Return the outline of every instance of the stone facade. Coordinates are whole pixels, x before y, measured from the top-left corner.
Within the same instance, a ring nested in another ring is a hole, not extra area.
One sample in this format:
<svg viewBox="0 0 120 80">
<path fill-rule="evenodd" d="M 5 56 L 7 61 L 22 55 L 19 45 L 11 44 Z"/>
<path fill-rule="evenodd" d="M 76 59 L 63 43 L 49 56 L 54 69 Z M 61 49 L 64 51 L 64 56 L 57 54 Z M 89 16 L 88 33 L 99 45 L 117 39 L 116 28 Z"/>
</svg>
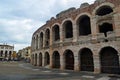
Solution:
<svg viewBox="0 0 120 80">
<path fill-rule="evenodd" d="M 31 63 L 34 65 L 38 66 L 42 66 L 51 68 L 55 68 L 63 70 L 69 69 L 68 70 L 84 71 L 88 71 L 98 73 L 105 73 L 120 74 L 120 0 L 96 0 L 93 4 L 89 5 L 88 3 L 83 3 L 78 9 L 74 8 L 71 8 L 67 10 L 63 11 L 56 15 L 56 18 L 52 17 L 51 19 L 46 22 L 46 24 L 41 27 L 33 33 L 31 45 L 32 49 L 32 59 Z"/>
</svg>

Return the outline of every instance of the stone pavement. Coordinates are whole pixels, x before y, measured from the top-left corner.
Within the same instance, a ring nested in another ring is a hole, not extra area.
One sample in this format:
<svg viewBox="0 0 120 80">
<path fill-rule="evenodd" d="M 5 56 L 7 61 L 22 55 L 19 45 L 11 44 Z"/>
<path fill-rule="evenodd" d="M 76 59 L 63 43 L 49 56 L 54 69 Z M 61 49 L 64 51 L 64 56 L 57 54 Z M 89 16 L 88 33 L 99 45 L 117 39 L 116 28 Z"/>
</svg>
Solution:
<svg viewBox="0 0 120 80">
<path fill-rule="evenodd" d="M 88 72 L 90 73 L 86 72 L 78 72 L 67 70 L 63 71 L 55 69 L 53 69 L 41 68 L 36 66 L 32 66 L 32 65 L 28 63 L 18 62 L 0 62 L 0 80 L 120 80 L 120 75 L 115 76 L 117 75 L 103 74 L 95 74 Z"/>
</svg>

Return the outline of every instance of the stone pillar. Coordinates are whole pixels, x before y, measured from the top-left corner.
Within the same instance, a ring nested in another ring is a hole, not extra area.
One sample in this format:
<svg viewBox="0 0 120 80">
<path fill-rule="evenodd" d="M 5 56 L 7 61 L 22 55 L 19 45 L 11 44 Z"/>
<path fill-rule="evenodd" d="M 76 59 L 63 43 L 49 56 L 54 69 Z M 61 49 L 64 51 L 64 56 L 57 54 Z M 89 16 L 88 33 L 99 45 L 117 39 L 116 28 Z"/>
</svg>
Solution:
<svg viewBox="0 0 120 80">
<path fill-rule="evenodd" d="M 43 49 L 45 46 L 45 34 L 44 32 L 43 39 Z"/>
<path fill-rule="evenodd" d="M 42 66 L 45 66 L 45 54 L 43 54 L 42 57 Z"/>
<path fill-rule="evenodd" d="M 79 65 L 78 56 L 76 54 L 74 57 L 74 69 L 75 71 L 79 71 Z"/>
<path fill-rule="evenodd" d="M 52 29 L 50 29 L 50 45 L 54 44 L 53 43 L 53 38 L 52 34 L 52 32 L 53 34 Z"/>
<path fill-rule="evenodd" d="M 39 54 L 37 54 L 37 66 L 39 66 Z"/>
<path fill-rule="evenodd" d="M 64 62 L 64 56 L 62 55 L 60 55 L 60 69 L 63 70 L 65 69 L 65 62 L 64 64 L 65 60 Z"/>
<path fill-rule="evenodd" d="M 92 38 L 92 42 L 96 42 L 97 36 L 96 37 L 97 31 L 97 30 L 96 18 L 97 17 L 93 16 L 90 21 L 91 23 L 91 30 Z"/>
<path fill-rule="evenodd" d="M 37 43 L 38 46 L 38 50 L 40 47 L 40 35 L 38 35 L 38 45 Z"/>
<path fill-rule="evenodd" d="M 116 36 L 120 36 L 120 14 L 118 13 L 116 14 L 114 14 L 114 25 Z"/>
<path fill-rule="evenodd" d="M 36 61 L 35 63 L 35 53 L 34 55 L 34 60 L 33 61 L 35 66 Z"/>
<path fill-rule="evenodd" d="M 118 54 L 119 60 L 119 67 L 120 65 L 120 53 Z"/>
<path fill-rule="evenodd" d="M 36 51 L 36 37 L 35 40 L 34 46 L 35 45 L 34 51 L 35 49 Z"/>
<path fill-rule="evenodd" d="M 94 73 L 100 73 L 101 69 L 100 71 L 100 62 L 99 55 L 95 54 L 93 55 L 94 65 Z"/>
<path fill-rule="evenodd" d="M 52 60 L 52 55 L 50 55 L 50 61 L 49 68 L 52 68 L 52 62 L 53 58 Z"/>
<path fill-rule="evenodd" d="M 74 22 L 73 25 L 73 41 L 76 42 L 78 37 L 78 31 L 77 26 Z"/>
<path fill-rule="evenodd" d="M 60 26 L 60 42 L 63 42 L 64 37 L 63 34 L 63 28 L 64 27 Z"/>
</svg>

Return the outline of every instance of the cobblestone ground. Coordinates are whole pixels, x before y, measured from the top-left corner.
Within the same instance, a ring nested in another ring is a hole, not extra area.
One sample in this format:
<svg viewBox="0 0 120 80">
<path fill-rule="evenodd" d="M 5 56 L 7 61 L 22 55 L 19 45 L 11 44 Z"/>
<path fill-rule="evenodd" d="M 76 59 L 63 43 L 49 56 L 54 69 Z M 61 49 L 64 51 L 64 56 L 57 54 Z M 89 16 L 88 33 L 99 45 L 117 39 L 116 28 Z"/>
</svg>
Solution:
<svg viewBox="0 0 120 80">
<path fill-rule="evenodd" d="M 95 74 L 86 72 L 82 72 L 68 71 L 55 70 L 54 68 L 54 70 L 43 68 L 32 66 L 32 65 L 28 63 L 18 62 L 0 62 L 0 80 L 120 80 L 120 75 L 116 75 L 104 74 Z"/>
</svg>

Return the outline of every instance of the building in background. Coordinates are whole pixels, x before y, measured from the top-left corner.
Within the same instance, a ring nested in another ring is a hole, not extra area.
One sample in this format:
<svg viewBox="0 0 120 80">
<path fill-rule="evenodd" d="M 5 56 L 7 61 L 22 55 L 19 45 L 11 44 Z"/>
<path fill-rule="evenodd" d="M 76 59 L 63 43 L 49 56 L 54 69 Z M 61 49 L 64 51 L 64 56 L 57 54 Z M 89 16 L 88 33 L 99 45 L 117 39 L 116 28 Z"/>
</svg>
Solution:
<svg viewBox="0 0 120 80">
<path fill-rule="evenodd" d="M 6 61 L 10 60 L 9 61 L 13 59 L 12 55 L 14 50 L 14 46 L 9 45 L 5 44 L 0 44 L 0 61 L 3 61 L 8 60 Z"/>
<path fill-rule="evenodd" d="M 19 60 L 23 60 L 27 62 L 30 62 L 31 59 L 30 55 L 31 57 L 31 47 L 29 46 L 27 47 L 26 47 L 18 51 L 17 56 Z"/>
</svg>

